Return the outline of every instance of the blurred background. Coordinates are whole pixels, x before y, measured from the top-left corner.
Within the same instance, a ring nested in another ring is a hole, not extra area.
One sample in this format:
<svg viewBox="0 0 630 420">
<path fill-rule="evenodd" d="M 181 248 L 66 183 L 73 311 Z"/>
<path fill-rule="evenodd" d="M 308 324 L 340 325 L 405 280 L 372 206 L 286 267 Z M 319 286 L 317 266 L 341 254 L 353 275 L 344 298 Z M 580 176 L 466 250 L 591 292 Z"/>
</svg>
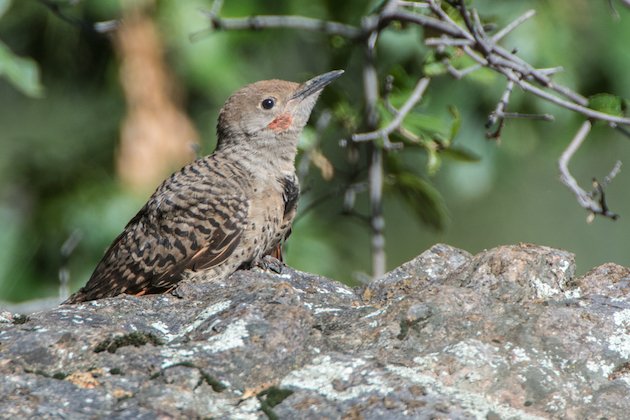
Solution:
<svg viewBox="0 0 630 420">
<path fill-rule="evenodd" d="M 60 269 L 70 280 L 71 292 L 85 283 L 104 251 L 163 178 L 199 153 L 208 154 L 214 149 L 216 116 L 222 103 L 236 89 L 255 80 L 278 78 L 297 81 L 334 69 L 346 69 L 346 74 L 325 91 L 302 138 L 299 165 L 303 189 L 300 212 L 286 249 L 286 260 L 291 266 L 353 284 L 370 275 L 370 231 L 362 215 L 369 214 L 367 198 L 360 188 L 366 177 L 365 151 L 340 148 L 340 141 L 362 128 L 361 46 L 332 35 L 290 30 L 207 32 L 208 20 L 199 10 L 212 8 L 209 0 L 140 2 L 0 0 L 0 273 L 0 301 L 16 301 L 58 295 Z M 599 218 L 587 225 L 585 212 L 558 180 L 557 159 L 582 122 L 581 117 L 514 90 L 508 111 L 553 113 L 555 122 L 509 120 L 499 142 L 486 140 L 484 124 L 504 90 L 505 80 L 484 69 L 458 81 L 447 75 L 436 77 L 414 115 L 420 130 L 444 134 L 457 120 L 462 126 L 452 141 L 463 153 L 429 163 L 425 149 L 409 147 L 393 155 L 389 168 L 402 162 L 415 174 L 421 198 L 404 196 L 392 172 L 385 197 L 387 267 L 391 269 L 440 241 L 475 253 L 498 245 L 528 242 L 562 248 L 575 252 L 579 274 L 607 261 L 630 266 L 629 238 L 630 208 L 630 172 L 625 167 L 607 190 L 608 205 L 622 217 L 616 221 Z M 538 14 L 501 43 L 537 67 L 565 67 L 555 79 L 586 96 L 606 91 L 630 98 L 630 12 L 618 2 L 583 0 L 505 0 L 473 2 L 485 19 L 502 26 L 532 7 Z M 395 26 L 383 32 L 377 47 L 378 71 L 383 82 L 389 73 L 395 76 L 394 96 L 404 99 L 426 67 L 429 50 L 423 45 L 421 28 Z M 256 14 L 297 14 L 356 25 L 380 2 L 317 0 L 247 0 L 225 3 L 220 16 L 241 17 Z M 597 126 L 572 162 L 572 172 L 585 189 L 594 175 L 602 180 L 618 159 L 630 166 L 630 139 L 604 126 Z M 125 18 L 126 26 L 104 34 L 93 30 L 93 23 Z M 356 204 L 351 214 L 344 210 L 344 192 L 350 184 L 357 186 Z M 453 106 L 461 117 L 453 117 Z"/>
</svg>

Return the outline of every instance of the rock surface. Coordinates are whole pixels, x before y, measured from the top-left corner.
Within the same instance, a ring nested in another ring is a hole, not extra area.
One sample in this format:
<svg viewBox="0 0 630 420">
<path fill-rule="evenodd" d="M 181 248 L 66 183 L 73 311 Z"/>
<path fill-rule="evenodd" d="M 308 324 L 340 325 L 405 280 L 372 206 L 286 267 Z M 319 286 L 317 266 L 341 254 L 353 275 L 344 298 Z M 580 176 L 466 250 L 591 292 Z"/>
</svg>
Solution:
<svg viewBox="0 0 630 420">
<path fill-rule="evenodd" d="M 366 419 L 433 418 L 531 419 L 536 418 L 627 418 L 630 408 L 630 269 L 611 264 L 600 266 L 581 278 L 574 278 L 574 256 L 564 251 L 524 244 L 497 248 L 474 255 L 440 244 L 358 291 L 334 281 L 286 268 L 282 275 L 259 271 L 239 271 L 222 283 L 190 284 L 180 289 L 180 295 L 127 296 L 68 306 L 20 318 L 7 312 L 0 314 L 0 411 L 3 417 L 72 418 L 362 418 Z"/>
</svg>

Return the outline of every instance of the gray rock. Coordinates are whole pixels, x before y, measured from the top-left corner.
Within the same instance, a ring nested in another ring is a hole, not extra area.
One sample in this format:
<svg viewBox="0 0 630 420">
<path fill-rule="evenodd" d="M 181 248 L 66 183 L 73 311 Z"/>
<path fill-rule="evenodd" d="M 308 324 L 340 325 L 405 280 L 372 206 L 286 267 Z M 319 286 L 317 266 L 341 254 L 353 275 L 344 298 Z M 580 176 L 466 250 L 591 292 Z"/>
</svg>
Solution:
<svg viewBox="0 0 630 420">
<path fill-rule="evenodd" d="M 21 317 L 5 312 L 0 315 L 0 413 L 6 418 L 333 418 L 396 419 L 400 418 L 509 419 L 548 418 L 626 418 L 630 409 L 630 269 L 607 263 L 576 279 L 573 256 L 565 251 L 525 244 L 497 248 L 475 255 L 441 244 L 357 291 L 328 279 L 286 268 L 282 275 L 259 271 L 239 271 L 224 282 L 184 285 L 177 295 L 125 296 L 69 306 Z"/>
</svg>

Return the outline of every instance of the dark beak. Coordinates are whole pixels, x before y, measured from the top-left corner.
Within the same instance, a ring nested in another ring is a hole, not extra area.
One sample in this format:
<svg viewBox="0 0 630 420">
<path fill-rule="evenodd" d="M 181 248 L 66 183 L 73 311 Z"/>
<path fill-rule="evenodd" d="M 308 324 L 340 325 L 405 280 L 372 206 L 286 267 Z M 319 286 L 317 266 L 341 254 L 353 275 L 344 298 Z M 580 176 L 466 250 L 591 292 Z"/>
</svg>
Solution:
<svg viewBox="0 0 630 420">
<path fill-rule="evenodd" d="M 337 70 L 329 72 L 317 76 L 303 83 L 293 95 L 290 99 L 297 99 L 301 100 L 313 94 L 322 90 L 326 86 L 339 77 L 344 73 L 344 70 Z"/>
</svg>

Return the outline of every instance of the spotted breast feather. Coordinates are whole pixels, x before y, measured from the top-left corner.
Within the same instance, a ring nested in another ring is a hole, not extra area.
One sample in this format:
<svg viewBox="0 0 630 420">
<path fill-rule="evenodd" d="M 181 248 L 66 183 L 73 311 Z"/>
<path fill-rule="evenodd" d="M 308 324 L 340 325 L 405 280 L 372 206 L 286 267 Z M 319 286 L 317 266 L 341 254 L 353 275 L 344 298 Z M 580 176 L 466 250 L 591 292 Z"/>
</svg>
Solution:
<svg viewBox="0 0 630 420">
<path fill-rule="evenodd" d="M 109 248 L 85 286 L 64 303 L 72 303 L 114 296 L 122 293 L 139 295 L 163 292 L 173 288 L 181 279 L 185 270 L 202 270 L 214 267 L 226 262 L 240 243 L 248 207 L 247 202 L 229 177 L 225 177 L 226 169 L 221 167 L 222 175 L 216 173 L 213 167 L 206 162 L 197 161 L 172 176 L 158 189 L 147 203 L 129 223 Z M 199 179 L 191 186 L 191 177 L 199 176 L 202 169 L 212 173 L 206 177 L 213 180 L 212 184 L 199 183 Z M 215 190 L 224 191 L 220 195 Z M 233 192 L 226 194 L 226 190 Z"/>
</svg>

